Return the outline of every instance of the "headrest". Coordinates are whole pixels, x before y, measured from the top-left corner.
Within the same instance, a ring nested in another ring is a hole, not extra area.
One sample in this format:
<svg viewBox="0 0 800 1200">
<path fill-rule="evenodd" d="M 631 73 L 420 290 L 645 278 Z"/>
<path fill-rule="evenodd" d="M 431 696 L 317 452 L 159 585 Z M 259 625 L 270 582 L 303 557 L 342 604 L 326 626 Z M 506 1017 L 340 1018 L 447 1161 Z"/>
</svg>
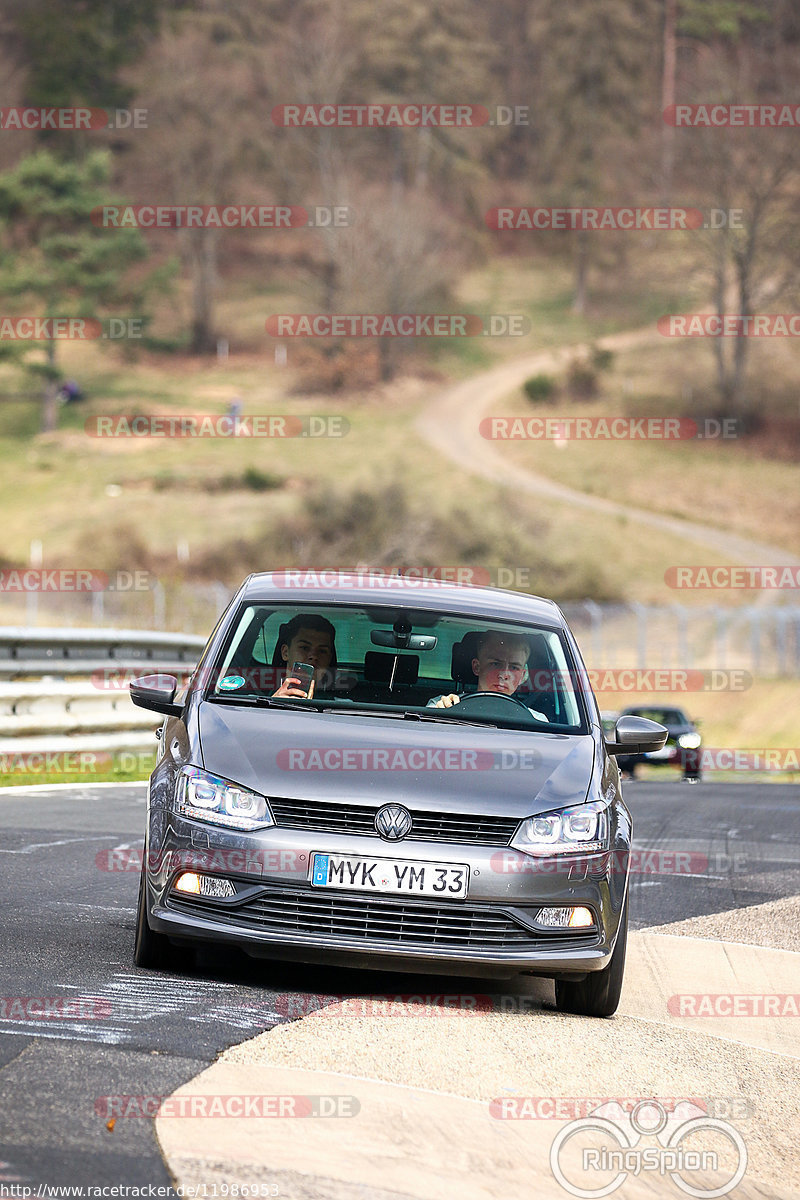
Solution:
<svg viewBox="0 0 800 1200">
<path fill-rule="evenodd" d="M 366 681 L 378 683 L 387 683 L 392 682 L 392 687 L 403 685 L 412 685 L 417 682 L 419 670 L 419 655 L 414 655 L 385 653 L 373 651 L 368 651 L 365 655 L 364 673 Z"/>
<path fill-rule="evenodd" d="M 469 632 L 461 640 L 453 645 L 451 656 L 451 676 L 454 682 L 465 684 L 474 684 L 477 678 L 472 668 L 472 661 L 476 656 L 480 632 Z"/>
</svg>

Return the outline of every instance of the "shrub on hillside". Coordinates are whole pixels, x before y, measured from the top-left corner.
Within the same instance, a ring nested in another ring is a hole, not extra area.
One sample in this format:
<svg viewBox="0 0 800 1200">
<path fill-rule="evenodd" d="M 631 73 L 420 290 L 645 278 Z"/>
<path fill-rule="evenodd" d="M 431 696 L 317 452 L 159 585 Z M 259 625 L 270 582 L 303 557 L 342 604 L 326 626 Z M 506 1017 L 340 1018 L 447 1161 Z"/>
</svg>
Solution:
<svg viewBox="0 0 800 1200">
<path fill-rule="evenodd" d="M 523 389 L 528 399 L 536 403 L 545 403 L 552 402 L 558 395 L 558 386 L 556 380 L 550 375 L 541 373 L 527 379 L 523 385 Z"/>
</svg>

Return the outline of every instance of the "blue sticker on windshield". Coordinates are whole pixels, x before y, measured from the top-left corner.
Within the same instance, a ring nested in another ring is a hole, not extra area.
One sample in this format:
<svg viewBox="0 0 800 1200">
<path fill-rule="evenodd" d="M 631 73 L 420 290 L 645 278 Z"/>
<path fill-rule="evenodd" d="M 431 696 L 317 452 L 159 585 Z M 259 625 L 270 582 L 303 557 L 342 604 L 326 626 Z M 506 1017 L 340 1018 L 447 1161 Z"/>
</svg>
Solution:
<svg viewBox="0 0 800 1200">
<path fill-rule="evenodd" d="M 239 675 L 229 675 L 220 680 L 218 684 L 218 690 L 236 690 L 242 687 L 246 682 L 245 678 Z"/>
</svg>

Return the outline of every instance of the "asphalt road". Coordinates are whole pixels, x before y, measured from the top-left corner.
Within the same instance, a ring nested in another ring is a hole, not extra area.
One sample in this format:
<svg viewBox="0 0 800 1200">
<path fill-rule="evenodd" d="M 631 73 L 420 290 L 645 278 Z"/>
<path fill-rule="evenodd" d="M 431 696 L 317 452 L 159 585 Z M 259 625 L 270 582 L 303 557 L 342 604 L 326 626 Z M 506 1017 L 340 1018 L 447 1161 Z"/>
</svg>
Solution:
<svg viewBox="0 0 800 1200">
<path fill-rule="evenodd" d="M 169 1185 L 148 1118 L 119 1120 L 108 1129 L 104 1096 L 164 1096 L 205 1067 L 221 1050 L 285 1020 L 275 1009 L 279 992 L 366 994 L 408 992 L 408 977 L 259 962 L 231 952 L 205 952 L 181 974 L 147 973 L 131 963 L 138 873 L 101 870 L 105 850 L 142 844 L 144 784 L 117 788 L 80 787 L 23 794 L 0 791 L 0 815 L 5 829 L 0 855 L 0 1003 L 6 998 L 0 1016 L 0 1186 Z M 635 929 L 800 894 L 800 787 L 792 785 L 628 783 L 624 791 L 635 820 L 637 855 L 632 876 L 630 921 Z M 94 1017 L 75 1019 L 51 1006 L 52 1017 L 41 1019 L 13 1004 L 14 997 L 71 999 Z M 413 991 L 443 991 L 443 981 L 416 978 Z M 522 980 L 508 990 L 526 990 L 532 983 Z"/>
</svg>

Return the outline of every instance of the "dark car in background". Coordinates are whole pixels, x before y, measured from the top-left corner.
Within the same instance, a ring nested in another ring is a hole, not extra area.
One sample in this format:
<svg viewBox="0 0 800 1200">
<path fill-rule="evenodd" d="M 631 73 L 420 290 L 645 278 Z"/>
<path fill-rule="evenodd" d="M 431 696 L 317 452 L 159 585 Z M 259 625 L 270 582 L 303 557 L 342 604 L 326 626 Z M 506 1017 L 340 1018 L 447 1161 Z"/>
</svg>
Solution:
<svg viewBox="0 0 800 1200">
<path fill-rule="evenodd" d="M 681 770 L 683 779 L 692 782 L 699 782 L 702 777 L 700 748 L 702 744 L 702 737 L 696 722 L 689 718 L 683 709 L 671 706 L 642 705 L 625 708 L 619 715 L 642 717 L 656 722 L 666 728 L 668 733 L 666 742 L 662 748 L 641 753 L 620 755 L 617 759 L 620 770 L 634 778 L 637 766 L 644 764 L 652 766 L 667 766 Z"/>
<path fill-rule="evenodd" d="M 138 906 L 135 960 L 142 967 L 169 967 L 179 946 L 225 942 L 259 958 L 504 979 L 523 973 L 553 978 L 560 1010 L 604 1017 L 617 1009 L 625 958 L 631 817 L 623 801 L 616 755 L 654 750 L 663 744 L 666 730 L 646 719 L 623 717 L 607 741 L 578 647 L 559 608 L 549 601 L 513 592 L 412 579 L 288 571 L 249 576 L 223 615 L 182 695 L 172 676 L 148 676 L 131 684 L 133 702 L 165 715 L 158 761 L 148 788 L 144 862 Z M 516 671 L 514 694 L 477 688 L 489 646 L 498 659 L 491 669 Z"/>
</svg>

